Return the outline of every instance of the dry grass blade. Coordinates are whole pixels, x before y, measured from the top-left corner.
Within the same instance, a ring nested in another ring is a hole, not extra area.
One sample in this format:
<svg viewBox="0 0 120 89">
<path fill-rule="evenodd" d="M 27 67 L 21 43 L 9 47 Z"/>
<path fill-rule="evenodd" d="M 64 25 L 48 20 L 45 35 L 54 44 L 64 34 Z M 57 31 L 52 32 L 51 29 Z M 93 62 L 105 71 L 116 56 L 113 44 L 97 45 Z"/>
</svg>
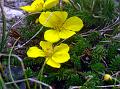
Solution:
<svg viewBox="0 0 120 89">
<path fill-rule="evenodd" d="M 9 82 L 5 83 L 5 85 L 13 84 L 15 82 L 16 83 L 24 82 L 24 81 L 28 80 L 34 82 L 38 84 L 41 84 L 49 88 L 50 89 L 54 89 L 49 85 L 47 84 L 37 80 L 32 78 L 27 78 L 29 79 L 24 79 L 15 81 L 13 82 Z"/>
</svg>

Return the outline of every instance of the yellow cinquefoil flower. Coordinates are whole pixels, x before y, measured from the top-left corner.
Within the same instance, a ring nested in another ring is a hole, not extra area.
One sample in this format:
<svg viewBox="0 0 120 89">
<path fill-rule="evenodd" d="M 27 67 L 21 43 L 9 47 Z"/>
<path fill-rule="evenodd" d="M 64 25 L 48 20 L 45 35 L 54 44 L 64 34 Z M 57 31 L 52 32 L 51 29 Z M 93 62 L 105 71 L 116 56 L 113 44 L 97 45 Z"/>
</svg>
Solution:
<svg viewBox="0 0 120 89">
<path fill-rule="evenodd" d="M 48 41 L 53 43 L 58 41 L 61 39 L 59 38 L 66 39 L 74 35 L 75 33 L 76 32 L 81 30 L 83 26 L 83 21 L 79 18 L 76 16 L 71 17 L 67 19 L 68 13 L 64 11 L 57 11 L 53 12 L 42 12 L 39 18 L 39 22 L 44 26 L 46 27 L 50 27 L 52 29 L 47 30 L 44 35 L 44 39 Z"/>
<path fill-rule="evenodd" d="M 55 6 L 59 3 L 59 0 L 44 0 L 46 1 L 42 0 L 34 0 L 34 1 L 31 5 L 25 6 L 21 6 L 20 8 L 25 11 L 30 12 L 37 12 L 41 11 L 45 9 L 49 9 Z M 69 3 L 69 0 L 63 0 L 64 2 Z"/>
<path fill-rule="evenodd" d="M 41 40 L 40 45 L 42 49 L 40 49 L 37 47 L 36 46 L 30 47 L 28 51 L 27 52 L 28 57 L 36 58 L 39 57 L 44 57 L 47 59 L 45 61 L 47 62 L 45 63 L 52 67 L 56 68 L 60 68 L 61 64 L 59 63 L 62 63 L 67 62 L 70 58 L 70 56 L 68 52 L 69 50 L 69 46 L 66 44 L 62 43 L 58 46 L 53 47 L 53 44 L 49 42 L 43 41 L 42 42 Z"/>
</svg>

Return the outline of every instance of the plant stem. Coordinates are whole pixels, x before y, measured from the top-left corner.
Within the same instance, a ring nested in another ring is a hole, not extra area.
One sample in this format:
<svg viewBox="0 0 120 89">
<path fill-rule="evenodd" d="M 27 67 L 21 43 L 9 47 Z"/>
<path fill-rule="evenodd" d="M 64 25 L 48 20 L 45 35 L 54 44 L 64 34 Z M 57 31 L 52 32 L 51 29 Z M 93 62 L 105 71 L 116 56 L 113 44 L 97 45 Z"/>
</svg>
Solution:
<svg viewBox="0 0 120 89">
<path fill-rule="evenodd" d="M 42 81 L 43 72 L 46 62 L 45 60 L 44 62 L 41 69 L 38 74 L 37 79 L 40 81 Z M 40 89 L 42 89 L 42 85 L 40 83 Z M 34 89 L 36 89 L 37 85 L 36 87 L 36 82 L 35 85 Z"/>
<path fill-rule="evenodd" d="M 9 71 L 10 75 L 9 73 L 11 79 L 14 83 L 15 87 L 18 89 L 20 89 L 14 81 L 14 77 L 13 79 L 12 74 L 10 66 L 10 61 L 13 49 L 15 45 L 20 38 L 20 36 L 15 42 L 13 45 L 13 46 L 10 51 L 8 61 L 8 67 Z"/>
<path fill-rule="evenodd" d="M 6 34 L 5 36 L 6 28 L 6 20 L 4 10 L 3 6 L 4 8 L 4 1 L 2 0 L 0 0 L 0 5 L 2 17 L 3 26 L 2 33 L 2 38 L 0 44 L 1 44 L 0 47 L 1 45 L 0 50 L 1 53 L 5 45 L 6 41 Z"/>
<path fill-rule="evenodd" d="M 0 86 L 1 84 L 0 89 L 2 88 L 3 89 L 7 89 L 3 80 L 1 76 L 1 73 L 0 76 Z"/>
<path fill-rule="evenodd" d="M 38 75 L 38 80 L 40 77 L 40 81 L 42 81 L 43 73 L 44 68 L 46 63 L 46 62 L 45 60 L 44 64 L 43 64 L 41 69 Z M 41 83 L 40 85 L 40 89 L 42 89 Z"/>
<path fill-rule="evenodd" d="M 30 89 L 30 86 L 28 81 L 27 74 L 26 75 L 24 64 L 22 60 L 21 62 L 21 66 L 22 66 L 25 77 L 27 86 L 28 89 Z"/>
</svg>

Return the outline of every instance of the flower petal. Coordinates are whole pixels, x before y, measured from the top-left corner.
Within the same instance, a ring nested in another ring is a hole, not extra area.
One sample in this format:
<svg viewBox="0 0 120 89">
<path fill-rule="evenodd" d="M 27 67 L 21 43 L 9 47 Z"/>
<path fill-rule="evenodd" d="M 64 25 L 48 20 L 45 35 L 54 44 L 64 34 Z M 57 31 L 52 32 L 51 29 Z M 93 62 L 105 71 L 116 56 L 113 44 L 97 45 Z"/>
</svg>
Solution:
<svg viewBox="0 0 120 89">
<path fill-rule="evenodd" d="M 36 11 L 34 7 L 33 9 L 31 6 L 22 6 L 19 8 L 27 12 L 35 12 Z"/>
<path fill-rule="evenodd" d="M 50 58 L 46 58 L 46 64 L 47 64 L 52 67 L 56 68 L 60 68 L 61 65 L 60 64 L 55 62 Z"/>
<path fill-rule="evenodd" d="M 61 32 L 59 34 L 60 38 L 65 39 L 66 39 L 74 35 L 76 33 L 74 31 L 66 30 L 61 30 Z"/>
<path fill-rule="evenodd" d="M 34 0 L 32 4 L 30 5 L 33 6 L 38 6 L 36 7 L 41 6 L 43 7 L 44 1 L 45 0 Z"/>
<path fill-rule="evenodd" d="M 43 51 L 37 47 L 35 46 L 31 47 L 30 47 L 27 52 L 28 57 L 36 58 L 39 57 L 44 57 L 45 55 Z"/>
<path fill-rule="evenodd" d="M 83 25 L 83 21 L 79 18 L 75 16 L 74 16 L 72 17 L 71 17 L 65 21 L 64 25 L 63 26 L 65 29 L 73 31 L 78 31 L 82 29 Z"/>
<path fill-rule="evenodd" d="M 70 58 L 70 57 L 69 53 L 63 52 L 64 53 L 60 52 L 56 52 L 52 57 L 52 61 L 53 60 L 57 63 L 62 63 L 67 62 Z"/>
<path fill-rule="evenodd" d="M 54 52 L 56 52 L 67 53 L 69 50 L 69 46 L 67 44 L 61 43 L 59 46 L 55 46 L 54 48 Z"/>
<path fill-rule="evenodd" d="M 55 6 L 59 3 L 59 0 L 46 0 L 46 2 L 45 2 L 43 7 L 46 9 L 49 9 Z"/>
<path fill-rule="evenodd" d="M 47 30 L 44 34 L 44 39 L 52 43 L 56 42 L 60 40 L 59 33 L 58 31 L 54 30 Z"/>
<path fill-rule="evenodd" d="M 68 13 L 63 11 L 47 12 L 49 11 L 45 12 L 42 12 L 39 18 L 39 21 L 43 26 L 48 27 L 55 28 L 63 25 L 63 24 L 67 17 Z"/>
<path fill-rule="evenodd" d="M 63 63 L 69 60 L 70 58 L 69 53 L 68 55 L 69 47 L 67 44 L 62 43 L 58 46 L 55 46 L 54 50 L 54 54 L 52 56 L 52 60 L 53 60 L 58 63 Z"/>
<path fill-rule="evenodd" d="M 54 48 L 52 48 L 52 43 L 46 41 L 42 41 L 41 40 L 40 45 L 45 52 Z"/>
<path fill-rule="evenodd" d="M 36 24 L 39 23 L 39 19 L 38 17 L 35 21 Z"/>
<path fill-rule="evenodd" d="M 31 5 L 32 8 L 35 8 L 35 12 L 38 12 L 42 10 L 43 9 L 44 1 L 45 0 L 35 0 Z"/>
<path fill-rule="evenodd" d="M 42 10 L 43 8 L 44 1 L 42 0 L 35 0 L 32 4 L 28 6 L 25 6 L 19 7 L 23 10 L 29 12 L 37 12 Z"/>
</svg>

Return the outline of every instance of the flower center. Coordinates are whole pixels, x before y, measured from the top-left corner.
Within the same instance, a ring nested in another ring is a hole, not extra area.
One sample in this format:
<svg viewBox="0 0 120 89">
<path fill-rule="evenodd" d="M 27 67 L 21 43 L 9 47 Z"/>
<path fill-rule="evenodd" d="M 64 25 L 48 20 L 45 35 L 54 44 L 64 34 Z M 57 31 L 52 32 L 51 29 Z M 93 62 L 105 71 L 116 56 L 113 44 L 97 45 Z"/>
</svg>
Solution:
<svg viewBox="0 0 120 89">
<path fill-rule="evenodd" d="M 51 48 L 47 49 L 46 49 L 45 53 L 46 57 L 51 57 L 53 53 L 53 49 Z"/>
<path fill-rule="evenodd" d="M 53 28 L 56 30 L 60 32 L 62 29 L 63 31 L 63 24 L 65 23 L 56 23 L 55 27 Z"/>
</svg>

